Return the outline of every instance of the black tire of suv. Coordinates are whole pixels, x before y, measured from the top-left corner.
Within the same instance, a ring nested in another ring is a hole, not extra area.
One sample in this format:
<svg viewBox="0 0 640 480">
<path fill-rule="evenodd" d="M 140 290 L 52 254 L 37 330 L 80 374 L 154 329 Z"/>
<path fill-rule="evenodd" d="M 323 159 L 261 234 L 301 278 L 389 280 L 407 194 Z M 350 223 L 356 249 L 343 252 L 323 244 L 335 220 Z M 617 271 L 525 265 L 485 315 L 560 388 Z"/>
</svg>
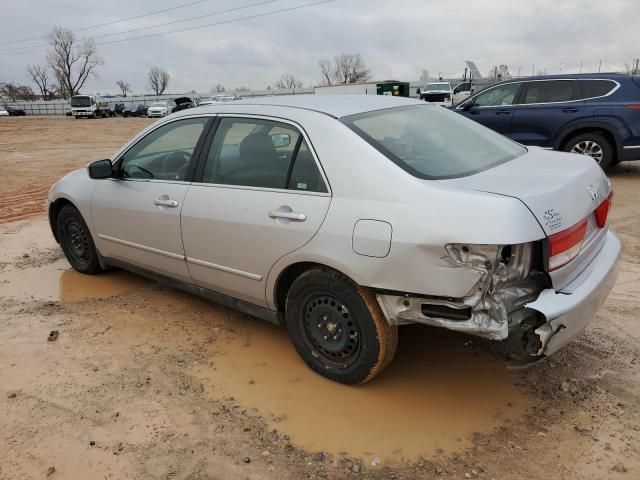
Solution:
<svg viewBox="0 0 640 480">
<path fill-rule="evenodd" d="M 308 366 L 317 373 L 331 380 L 350 385 L 355 385 L 367 382 L 379 374 L 393 359 L 398 344 L 398 327 L 389 323 L 384 317 L 372 293 L 334 270 L 315 268 L 304 273 L 295 280 L 288 293 L 286 301 L 286 324 L 290 338 L 298 353 Z M 339 338 L 336 344 L 327 348 L 340 348 L 341 343 L 347 345 L 338 353 L 326 349 L 319 344 L 320 326 L 323 320 L 325 329 L 330 328 Z"/>
<path fill-rule="evenodd" d="M 97 251 L 89 230 L 79 211 L 74 207 L 70 205 L 66 205 L 60 211 L 56 220 L 56 231 L 61 247 L 66 258 L 74 269 L 79 272 L 85 274 L 96 274 L 102 271 L 98 257 Z"/>
<path fill-rule="evenodd" d="M 607 138 L 600 134 L 596 133 L 583 133 L 570 138 L 566 143 L 563 149 L 565 151 L 570 152 L 578 143 L 586 141 L 591 141 L 599 145 L 603 152 L 603 156 L 599 164 L 602 169 L 606 169 L 614 163 L 614 151 L 613 147 Z"/>
</svg>

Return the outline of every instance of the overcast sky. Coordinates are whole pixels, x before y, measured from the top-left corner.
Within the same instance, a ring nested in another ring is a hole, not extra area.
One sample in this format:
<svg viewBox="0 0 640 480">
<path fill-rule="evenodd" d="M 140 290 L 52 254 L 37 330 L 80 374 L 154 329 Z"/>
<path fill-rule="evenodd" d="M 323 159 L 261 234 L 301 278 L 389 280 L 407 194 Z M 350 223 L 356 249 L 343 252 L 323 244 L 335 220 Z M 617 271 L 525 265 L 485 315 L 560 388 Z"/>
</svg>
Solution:
<svg viewBox="0 0 640 480">
<path fill-rule="evenodd" d="M 104 42 L 225 21 L 311 3 L 319 0 L 276 0 L 242 10 L 140 31 L 94 38 L 105 64 L 99 69 L 97 78 L 89 78 L 83 93 L 117 93 L 116 80 L 127 80 L 135 92 L 149 92 L 145 73 L 156 64 L 171 73 L 170 92 L 207 91 L 218 82 L 228 87 L 246 86 L 255 89 L 263 89 L 276 82 L 283 72 L 294 73 L 307 87 L 320 82 L 317 60 L 343 53 L 361 53 L 375 79 L 417 80 L 424 68 L 433 75 L 458 76 L 464 71 L 464 60 L 474 60 L 484 76 L 493 65 L 507 64 L 512 74 L 526 74 L 545 69 L 550 73 L 577 72 L 583 61 L 583 71 L 597 71 L 599 62 L 603 62 L 602 71 L 620 70 L 639 55 L 637 0 L 448 0 L 340 0 L 291 11 L 178 33 L 100 45 Z M 190 3 L 196 0 L 12 0 L 4 7 L 0 32 L 0 52 L 21 48 L 8 53 L 0 53 L 0 81 L 30 82 L 25 70 L 26 63 L 44 63 L 46 55 L 42 37 L 23 43 L 5 43 L 46 34 L 54 24 L 74 30 Z M 258 3 L 261 0 L 207 0 L 197 4 L 124 22 L 76 32 L 79 37 L 112 34 Z"/>
</svg>

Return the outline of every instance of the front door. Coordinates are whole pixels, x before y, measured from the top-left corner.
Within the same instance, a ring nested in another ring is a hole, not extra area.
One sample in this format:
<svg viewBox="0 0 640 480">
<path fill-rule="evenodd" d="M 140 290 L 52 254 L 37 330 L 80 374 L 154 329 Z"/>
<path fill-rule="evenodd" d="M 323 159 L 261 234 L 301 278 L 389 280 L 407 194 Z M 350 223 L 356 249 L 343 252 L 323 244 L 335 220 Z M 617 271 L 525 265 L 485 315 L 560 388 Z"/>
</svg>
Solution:
<svg viewBox="0 0 640 480">
<path fill-rule="evenodd" d="M 307 243 L 320 228 L 329 207 L 331 197 L 317 160 L 299 129 L 288 123 L 261 118 L 221 117 L 218 124 L 202 168 L 187 194 L 182 212 L 182 230 L 186 257 L 192 278 L 197 285 L 262 306 L 267 306 L 265 290 L 268 273 L 277 260 Z"/>
<path fill-rule="evenodd" d="M 520 83 L 510 83 L 497 86 L 479 94 L 466 102 L 473 102 L 472 107 L 464 111 L 462 108 L 466 103 L 464 103 L 456 109 L 458 112 L 479 123 L 503 135 L 510 136 L 514 105 L 516 103 L 520 89 Z"/>
<path fill-rule="evenodd" d="M 177 120 L 163 125 L 147 134 L 124 153 L 116 162 L 117 178 L 98 181 L 92 199 L 91 207 L 92 217 L 97 236 L 97 244 L 102 255 L 185 281 L 191 280 L 185 260 L 180 227 L 180 213 L 190 184 L 189 180 L 191 161 L 200 137 L 210 117 L 200 117 Z"/>
</svg>

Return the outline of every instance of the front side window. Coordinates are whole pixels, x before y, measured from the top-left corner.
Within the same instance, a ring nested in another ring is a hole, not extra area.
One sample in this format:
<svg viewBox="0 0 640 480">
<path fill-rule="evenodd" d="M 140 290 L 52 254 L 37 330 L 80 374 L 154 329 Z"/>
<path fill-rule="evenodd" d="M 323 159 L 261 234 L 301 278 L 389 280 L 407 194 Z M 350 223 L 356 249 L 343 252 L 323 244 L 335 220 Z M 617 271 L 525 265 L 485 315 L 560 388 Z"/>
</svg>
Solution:
<svg viewBox="0 0 640 480">
<path fill-rule="evenodd" d="M 476 96 L 473 100 L 474 104 L 478 106 L 506 106 L 513 105 L 516 99 L 520 86 L 518 83 L 510 83 L 493 88 Z"/>
<path fill-rule="evenodd" d="M 581 98 L 586 99 L 605 96 L 609 94 L 617 85 L 616 83 L 610 80 L 578 80 L 581 92 Z"/>
<path fill-rule="evenodd" d="M 343 122 L 396 164 L 416 177 L 426 179 L 440 179 L 460 177 L 479 172 L 513 159 L 525 153 L 525 148 L 463 116 L 443 109 L 419 105 L 415 106 L 386 109 L 344 118 Z"/>
<path fill-rule="evenodd" d="M 139 141 L 124 154 L 120 174 L 122 178 L 171 180 L 182 181 L 186 180 L 188 168 L 197 143 L 209 119 L 208 117 L 203 117 L 175 121 L 164 125 L 152 131 Z"/>
<path fill-rule="evenodd" d="M 246 118 L 227 118 L 221 118 L 207 158 L 202 179 L 204 183 L 270 188 L 323 192 L 327 191 L 314 159 L 304 139 L 296 128 L 288 124 L 269 120 Z"/>
<path fill-rule="evenodd" d="M 556 80 L 554 81 L 534 81 L 527 84 L 526 94 L 522 103 L 526 104 L 553 103 L 565 102 L 577 99 L 576 84 L 574 80 Z"/>
</svg>

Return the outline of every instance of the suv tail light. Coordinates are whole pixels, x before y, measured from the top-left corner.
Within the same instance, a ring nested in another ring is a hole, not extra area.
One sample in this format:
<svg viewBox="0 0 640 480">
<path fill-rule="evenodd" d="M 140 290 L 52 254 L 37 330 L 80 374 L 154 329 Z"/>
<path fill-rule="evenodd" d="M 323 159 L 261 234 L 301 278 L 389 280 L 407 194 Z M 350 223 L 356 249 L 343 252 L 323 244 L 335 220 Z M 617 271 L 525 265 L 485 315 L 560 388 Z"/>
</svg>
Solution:
<svg viewBox="0 0 640 480">
<path fill-rule="evenodd" d="M 553 271 L 567 264 L 579 254 L 587 229 L 587 220 L 585 219 L 577 224 L 561 232 L 552 235 L 548 237 L 549 253 L 549 271 Z"/>
<path fill-rule="evenodd" d="M 613 190 L 608 197 L 599 204 L 594 213 L 595 213 L 596 221 L 599 228 L 603 228 L 607 225 L 608 214 L 611 208 L 612 203 L 613 199 Z"/>
<path fill-rule="evenodd" d="M 635 110 L 640 110 L 640 104 L 628 104 L 627 107 L 628 109 Z"/>
</svg>

